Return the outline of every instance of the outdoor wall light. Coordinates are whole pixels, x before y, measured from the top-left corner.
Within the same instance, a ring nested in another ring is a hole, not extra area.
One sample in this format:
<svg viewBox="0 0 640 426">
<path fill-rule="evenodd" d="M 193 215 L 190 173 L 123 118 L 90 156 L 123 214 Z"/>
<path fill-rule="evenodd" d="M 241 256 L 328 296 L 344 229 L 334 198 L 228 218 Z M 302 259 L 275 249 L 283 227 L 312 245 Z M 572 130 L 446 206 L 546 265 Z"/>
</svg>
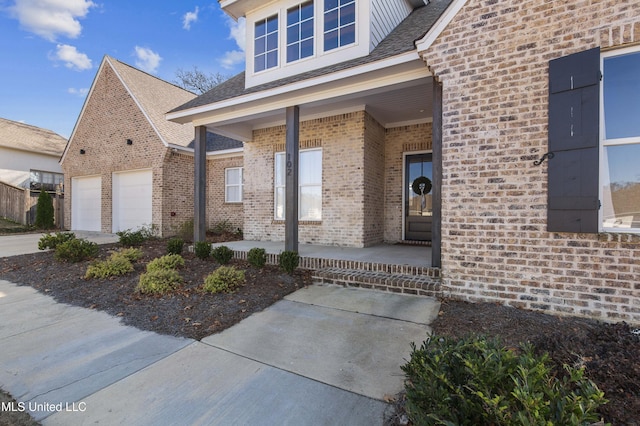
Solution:
<svg viewBox="0 0 640 426">
<path fill-rule="evenodd" d="M 127 145 L 132 145 L 133 143 L 134 142 L 130 139 L 127 139 L 126 141 Z"/>
<path fill-rule="evenodd" d="M 80 154 L 83 155 L 84 155 L 86 151 L 84 149 L 80 149 Z"/>
</svg>

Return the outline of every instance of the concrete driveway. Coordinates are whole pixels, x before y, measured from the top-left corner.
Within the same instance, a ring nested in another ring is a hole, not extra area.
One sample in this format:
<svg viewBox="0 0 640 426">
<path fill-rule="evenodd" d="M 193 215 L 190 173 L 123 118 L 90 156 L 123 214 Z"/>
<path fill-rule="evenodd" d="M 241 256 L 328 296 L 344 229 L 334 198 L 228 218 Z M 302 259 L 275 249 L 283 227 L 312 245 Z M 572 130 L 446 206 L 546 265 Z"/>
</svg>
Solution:
<svg viewBox="0 0 640 426">
<path fill-rule="evenodd" d="M 38 252 L 38 242 L 44 233 L 34 233 L 32 234 L 24 234 L 6 235 L 0 236 L 0 257 L 5 257 L 23 254 L 34 253 Z M 118 242 L 119 238 L 117 235 L 83 231 L 74 231 L 77 238 L 84 238 L 99 244 Z"/>
<path fill-rule="evenodd" d="M 0 280 L 0 386 L 9 392 L 45 425 L 118 424 L 155 425 L 191 424 L 248 425 L 381 425 L 387 405 L 384 401 L 386 395 L 393 395 L 402 389 L 403 378 L 400 368 L 410 354 L 410 342 L 422 342 L 430 332 L 429 324 L 437 315 L 439 303 L 433 299 L 334 286 L 313 286 L 300 290 L 223 332 L 198 341 L 155 334 L 122 325 L 117 318 L 96 311 L 60 304 L 28 287 L 22 287 Z"/>
</svg>

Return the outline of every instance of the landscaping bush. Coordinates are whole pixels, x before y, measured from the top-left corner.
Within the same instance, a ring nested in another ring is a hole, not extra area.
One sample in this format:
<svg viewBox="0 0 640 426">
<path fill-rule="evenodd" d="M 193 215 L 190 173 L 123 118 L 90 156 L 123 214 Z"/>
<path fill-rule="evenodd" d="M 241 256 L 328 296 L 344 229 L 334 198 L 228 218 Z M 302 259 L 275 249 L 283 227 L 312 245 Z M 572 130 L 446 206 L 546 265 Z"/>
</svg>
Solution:
<svg viewBox="0 0 640 426">
<path fill-rule="evenodd" d="M 36 209 L 36 213 L 35 226 L 41 229 L 50 229 L 54 227 L 54 212 L 53 201 L 50 195 L 46 190 L 42 190 L 38 197 Z"/>
<path fill-rule="evenodd" d="M 158 270 L 174 270 L 184 266 L 185 262 L 182 256 L 174 254 L 170 254 L 155 259 L 148 263 L 146 268 L 147 272 L 152 272 Z"/>
<path fill-rule="evenodd" d="M 82 239 L 73 238 L 56 246 L 54 256 L 57 261 L 73 262 L 78 262 L 95 257 L 98 253 L 99 249 L 98 244 Z"/>
<path fill-rule="evenodd" d="M 221 266 L 206 277 L 204 283 L 203 289 L 208 292 L 212 293 L 227 292 L 231 292 L 245 281 L 245 274 L 243 270 L 238 270 L 232 266 Z"/>
<path fill-rule="evenodd" d="M 95 278 L 107 278 L 107 277 L 124 275 L 134 271 L 133 263 L 125 256 L 114 253 L 107 260 L 94 262 L 87 269 L 85 276 L 86 279 Z"/>
<path fill-rule="evenodd" d="M 182 282 L 182 278 L 176 270 L 172 269 L 155 269 L 142 274 L 141 275 L 136 290 L 141 293 L 148 294 L 162 294 L 171 291 L 179 286 Z"/>
<path fill-rule="evenodd" d="M 119 237 L 119 243 L 123 246 L 127 247 L 138 246 L 142 244 L 146 239 L 145 235 L 142 230 L 133 231 L 129 230 L 121 231 L 116 233 Z"/>
<path fill-rule="evenodd" d="M 595 384 L 583 376 L 583 370 L 565 366 L 567 374 L 561 381 L 554 374 L 548 364 L 548 355 L 535 356 L 531 344 L 524 345 L 518 350 L 504 348 L 498 340 L 473 337 L 459 340 L 443 337 L 432 337 L 423 343 L 419 350 L 413 343 L 410 361 L 401 367 L 406 375 L 406 410 L 415 425 L 560 425 L 585 425 L 600 420 L 596 412 L 599 405 L 606 403 L 604 395 Z"/>
<path fill-rule="evenodd" d="M 183 250 L 184 245 L 184 241 L 182 239 L 178 238 L 172 238 L 168 240 L 167 245 L 167 252 L 168 254 L 172 254 L 181 255 Z"/>
<path fill-rule="evenodd" d="M 38 250 L 55 249 L 59 245 L 65 242 L 76 238 L 75 234 L 71 232 L 58 232 L 54 234 L 48 233 L 43 235 L 38 242 Z"/>
<path fill-rule="evenodd" d="M 107 277 L 123 275 L 134 271 L 133 262 L 137 261 L 142 255 L 142 251 L 135 248 L 127 248 L 114 252 L 105 260 L 92 263 L 87 269 L 85 276 L 86 279 L 93 278 L 107 278 Z"/>
<path fill-rule="evenodd" d="M 231 232 L 232 228 L 232 227 L 231 223 L 227 220 L 223 220 L 218 222 L 217 222 L 214 226 L 211 231 L 215 234 L 218 235 L 222 235 L 222 234 Z"/>
<path fill-rule="evenodd" d="M 186 221 L 181 224 L 177 227 L 176 234 L 176 238 L 180 238 L 184 241 L 192 241 L 194 234 L 194 220 L 192 219 L 187 221 Z"/>
<path fill-rule="evenodd" d="M 211 254 L 215 261 L 221 264 L 228 264 L 233 257 L 233 250 L 226 246 L 222 245 L 223 246 L 218 246 L 212 249 Z"/>
<path fill-rule="evenodd" d="M 121 249 L 116 252 L 119 255 L 123 256 L 133 263 L 140 259 L 143 255 L 143 251 L 137 248 L 129 247 L 131 248 L 125 248 Z"/>
<path fill-rule="evenodd" d="M 204 260 L 208 259 L 211 254 L 211 245 L 209 242 L 203 241 L 199 241 L 194 243 L 194 251 L 196 256 L 200 259 Z"/>
<path fill-rule="evenodd" d="M 248 262 L 253 266 L 257 268 L 262 268 L 266 263 L 266 253 L 265 249 L 261 248 L 253 248 L 248 251 L 247 258 Z"/>
<path fill-rule="evenodd" d="M 285 251 L 280 254 L 279 260 L 279 264 L 282 269 L 286 272 L 290 274 L 296 269 L 299 264 L 299 256 L 297 252 L 293 251 Z"/>
</svg>

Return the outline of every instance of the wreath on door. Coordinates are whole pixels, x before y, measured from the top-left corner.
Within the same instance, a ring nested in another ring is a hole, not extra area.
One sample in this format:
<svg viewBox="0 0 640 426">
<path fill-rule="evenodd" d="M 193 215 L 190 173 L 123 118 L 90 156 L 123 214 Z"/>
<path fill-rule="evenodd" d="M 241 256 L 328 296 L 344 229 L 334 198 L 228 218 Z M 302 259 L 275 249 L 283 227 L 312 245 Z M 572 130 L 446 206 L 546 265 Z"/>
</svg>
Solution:
<svg viewBox="0 0 640 426">
<path fill-rule="evenodd" d="M 412 185 L 412 189 L 415 194 L 423 196 L 427 194 L 431 191 L 432 187 L 432 183 L 430 179 L 424 176 L 420 176 L 413 181 Z"/>
</svg>

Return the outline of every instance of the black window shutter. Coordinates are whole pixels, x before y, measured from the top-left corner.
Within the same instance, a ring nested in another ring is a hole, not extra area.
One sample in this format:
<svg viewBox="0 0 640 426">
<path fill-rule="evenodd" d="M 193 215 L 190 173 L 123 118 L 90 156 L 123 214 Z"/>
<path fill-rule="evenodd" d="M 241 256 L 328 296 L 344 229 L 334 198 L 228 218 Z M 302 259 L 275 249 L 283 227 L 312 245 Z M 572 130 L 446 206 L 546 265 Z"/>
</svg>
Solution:
<svg viewBox="0 0 640 426">
<path fill-rule="evenodd" d="M 599 102 L 601 76 L 600 69 L 600 49 L 596 48 L 549 61 L 549 118 L 548 139 L 549 149 L 554 155 L 548 162 L 548 223 L 547 228 L 549 232 L 569 232 L 598 233 L 599 187 Z"/>
</svg>

